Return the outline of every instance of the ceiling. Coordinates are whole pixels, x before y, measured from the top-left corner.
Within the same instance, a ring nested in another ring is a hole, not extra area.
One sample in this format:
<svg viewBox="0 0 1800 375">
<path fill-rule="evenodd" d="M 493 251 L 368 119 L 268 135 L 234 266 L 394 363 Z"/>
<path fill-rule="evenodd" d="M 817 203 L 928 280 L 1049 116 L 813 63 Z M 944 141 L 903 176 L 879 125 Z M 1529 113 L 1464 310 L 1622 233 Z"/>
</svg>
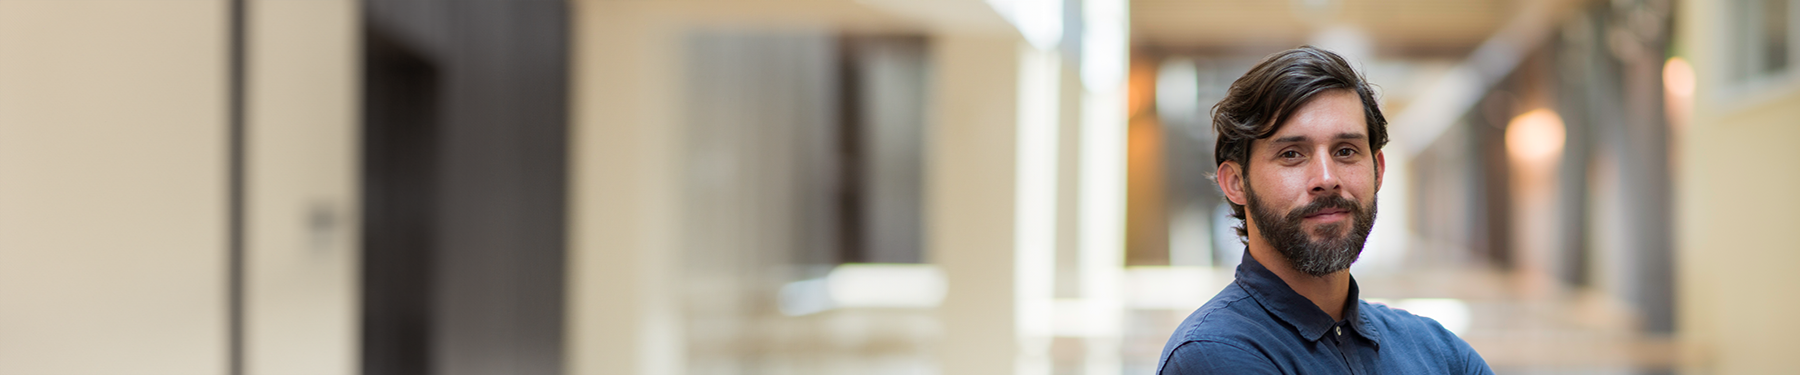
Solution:
<svg viewBox="0 0 1800 375">
<path fill-rule="evenodd" d="M 1462 55 L 1473 49 L 1507 22 L 1520 7 L 1518 1 L 1506 0 L 1131 0 L 1132 37 L 1136 46 L 1167 50 L 1227 50 L 1284 47 L 1315 41 L 1320 30 L 1352 30 L 1366 37 L 1374 52 L 1386 55 Z"/>
</svg>

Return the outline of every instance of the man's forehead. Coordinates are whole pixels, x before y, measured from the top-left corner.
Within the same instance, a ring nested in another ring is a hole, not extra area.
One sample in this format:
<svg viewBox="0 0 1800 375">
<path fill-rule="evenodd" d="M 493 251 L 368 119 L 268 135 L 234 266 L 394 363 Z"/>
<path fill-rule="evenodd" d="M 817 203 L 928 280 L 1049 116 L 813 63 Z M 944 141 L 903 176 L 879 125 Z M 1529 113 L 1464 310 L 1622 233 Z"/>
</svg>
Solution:
<svg viewBox="0 0 1800 375">
<path fill-rule="evenodd" d="M 1362 100 L 1354 92 L 1345 90 L 1332 90 L 1309 100 L 1284 119 L 1273 135 L 1261 140 L 1272 143 L 1315 142 L 1337 139 L 1368 139 L 1367 119 L 1364 117 Z"/>
<path fill-rule="evenodd" d="M 1283 134 L 1287 132 L 1279 132 L 1275 135 L 1268 138 L 1268 142 L 1276 144 L 1317 142 L 1328 140 L 1366 140 L 1368 138 L 1364 131 L 1360 130 L 1354 131 L 1342 131 L 1335 134 L 1322 136 L 1315 134 L 1309 134 L 1299 131 L 1292 132 L 1295 134 Z"/>
</svg>

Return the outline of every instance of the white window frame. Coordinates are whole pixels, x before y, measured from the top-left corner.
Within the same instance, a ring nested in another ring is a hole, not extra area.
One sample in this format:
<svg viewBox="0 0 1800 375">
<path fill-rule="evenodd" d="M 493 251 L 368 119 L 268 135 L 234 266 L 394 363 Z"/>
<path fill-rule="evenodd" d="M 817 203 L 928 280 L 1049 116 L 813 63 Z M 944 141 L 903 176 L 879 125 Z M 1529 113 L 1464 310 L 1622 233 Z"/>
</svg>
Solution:
<svg viewBox="0 0 1800 375">
<path fill-rule="evenodd" d="M 1733 108 L 1753 106 L 1800 92 L 1800 0 L 1787 0 L 1787 58 L 1785 66 L 1774 72 L 1758 72 L 1759 65 L 1763 59 L 1761 48 L 1761 5 L 1764 0 L 1733 0 L 1724 3 L 1722 24 L 1729 30 L 1719 34 L 1717 42 L 1724 49 L 1717 55 L 1723 57 L 1716 76 L 1725 78 L 1715 104 Z"/>
</svg>

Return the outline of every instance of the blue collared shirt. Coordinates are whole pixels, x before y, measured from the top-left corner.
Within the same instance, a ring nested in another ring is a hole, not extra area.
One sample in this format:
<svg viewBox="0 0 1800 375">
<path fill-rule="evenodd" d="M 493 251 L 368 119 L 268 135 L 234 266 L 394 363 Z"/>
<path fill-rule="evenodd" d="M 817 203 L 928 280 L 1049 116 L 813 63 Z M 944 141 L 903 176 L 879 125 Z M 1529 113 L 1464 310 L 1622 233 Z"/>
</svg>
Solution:
<svg viewBox="0 0 1800 375">
<path fill-rule="evenodd" d="M 1352 277 L 1348 299 L 1357 302 L 1346 305 L 1345 320 L 1333 321 L 1331 317 L 1246 253 L 1236 272 L 1236 280 L 1184 320 L 1166 344 L 1158 364 L 1159 374 L 1493 374 L 1482 358 L 1465 342 L 1431 319 L 1358 299 L 1359 290 Z"/>
</svg>

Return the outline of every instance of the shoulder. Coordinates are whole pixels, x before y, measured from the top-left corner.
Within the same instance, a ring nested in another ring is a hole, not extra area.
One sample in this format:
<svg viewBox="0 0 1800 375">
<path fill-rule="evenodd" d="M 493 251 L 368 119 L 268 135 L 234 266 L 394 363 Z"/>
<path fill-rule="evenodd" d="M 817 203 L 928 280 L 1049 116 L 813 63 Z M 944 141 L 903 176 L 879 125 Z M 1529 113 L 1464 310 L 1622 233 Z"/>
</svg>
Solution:
<svg viewBox="0 0 1800 375">
<path fill-rule="evenodd" d="M 1236 283 L 1231 283 L 1212 299 L 1189 315 L 1172 335 L 1171 348 L 1180 342 L 1195 341 L 1229 342 L 1246 337 L 1239 333 L 1247 328 L 1260 326 L 1262 322 L 1270 320 L 1260 304 Z"/>
<path fill-rule="evenodd" d="M 1194 340 L 1181 343 L 1170 352 L 1165 360 L 1160 363 L 1156 373 L 1160 375 L 1222 374 L 1272 374 L 1281 372 L 1277 366 L 1265 355 L 1256 350 L 1232 343 L 1208 340 Z"/>
<path fill-rule="evenodd" d="M 1232 369 L 1244 369 L 1251 365 L 1273 365 L 1266 351 L 1266 339 L 1272 337 L 1270 328 L 1280 325 L 1240 286 L 1234 282 L 1186 318 L 1173 333 L 1166 344 L 1159 362 L 1159 373 L 1168 374 L 1197 373 L 1234 373 L 1242 371 L 1220 371 Z"/>
<path fill-rule="evenodd" d="M 1443 329 L 1442 325 L 1433 319 L 1417 315 L 1405 310 L 1391 307 L 1387 305 L 1359 300 L 1359 310 L 1365 312 L 1364 317 L 1370 319 L 1372 323 L 1376 323 L 1397 328 L 1422 328 Z"/>
<path fill-rule="evenodd" d="M 1427 340 L 1439 342 L 1452 341 L 1461 343 L 1460 339 L 1434 319 L 1417 315 L 1405 310 L 1390 307 L 1386 305 L 1360 301 L 1359 309 L 1364 312 L 1363 317 L 1367 319 L 1376 329 L 1381 330 L 1380 334 L 1387 338 L 1411 341 Z"/>
<path fill-rule="evenodd" d="M 1438 363 L 1446 366 L 1443 370 L 1454 373 L 1492 374 L 1484 360 L 1462 339 L 1432 318 L 1417 315 L 1405 310 L 1361 301 L 1359 307 L 1370 324 L 1382 336 L 1381 344 L 1385 351 L 1399 357 L 1409 357 L 1413 363 Z"/>
</svg>

